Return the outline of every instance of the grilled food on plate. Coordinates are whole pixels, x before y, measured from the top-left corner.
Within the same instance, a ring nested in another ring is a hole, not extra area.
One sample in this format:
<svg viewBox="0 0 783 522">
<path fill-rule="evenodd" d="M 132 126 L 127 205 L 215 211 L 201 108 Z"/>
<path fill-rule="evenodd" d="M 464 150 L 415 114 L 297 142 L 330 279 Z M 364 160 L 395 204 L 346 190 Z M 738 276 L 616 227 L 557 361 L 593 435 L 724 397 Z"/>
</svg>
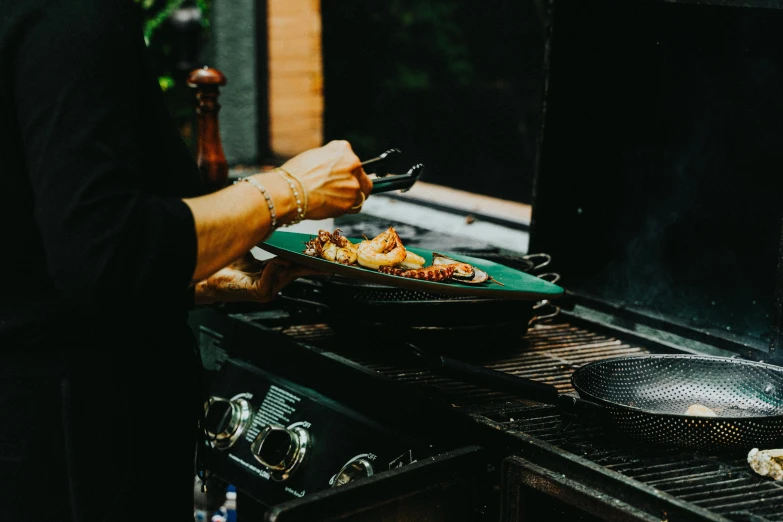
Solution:
<svg viewBox="0 0 783 522">
<path fill-rule="evenodd" d="M 304 254 L 351 266 L 359 266 L 388 274 L 409 278 L 440 282 L 449 281 L 472 284 L 481 284 L 489 282 L 501 284 L 484 271 L 466 263 L 433 251 L 432 265 L 426 266 L 426 259 L 413 252 L 406 250 L 401 239 L 392 226 L 375 237 L 353 244 L 341 234 L 340 228 L 332 232 L 320 230 L 317 236 L 305 243 Z"/>
</svg>

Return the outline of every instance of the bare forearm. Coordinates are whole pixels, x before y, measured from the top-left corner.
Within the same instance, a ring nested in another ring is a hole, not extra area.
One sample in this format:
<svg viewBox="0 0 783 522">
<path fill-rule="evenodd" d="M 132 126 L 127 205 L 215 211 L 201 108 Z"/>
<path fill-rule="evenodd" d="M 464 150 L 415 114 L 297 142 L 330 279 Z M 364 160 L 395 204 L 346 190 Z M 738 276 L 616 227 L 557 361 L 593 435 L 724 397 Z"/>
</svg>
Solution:
<svg viewBox="0 0 783 522">
<path fill-rule="evenodd" d="M 192 279 L 194 283 L 202 280 L 224 267 L 270 235 L 273 230 L 271 217 L 267 202 L 262 192 L 250 183 L 242 182 L 205 196 L 184 200 L 193 213 L 196 229 L 198 249 L 197 262 Z M 290 188 L 282 178 L 274 172 L 254 176 L 267 190 L 274 203 L 278 225 L 292 221 L 297 213 Z"/>
<path fill-rule="evenodd" d="M 362 169 L 360 161 L 346 141 L 333 141 L 324 146 L 304 152 L 287 161 L 279 171 L 252 176 L 266 188 L 274 203 L 278 225 L 290 223 L 299 217 L 294 190 L 303 203 L 299 208 L 306 219 L 320 219 L 337 216 L 358 209 L 371 190 L 372 183 Z M 243 182 L 202 197 L 183 200 L 191 209 L 195 222 L 198 254 L 192 282 L 197 283 L 224 267 L 267 237 L 273 230 L 270 213 L 264 194 L 252 184 Z"/>
</svg>

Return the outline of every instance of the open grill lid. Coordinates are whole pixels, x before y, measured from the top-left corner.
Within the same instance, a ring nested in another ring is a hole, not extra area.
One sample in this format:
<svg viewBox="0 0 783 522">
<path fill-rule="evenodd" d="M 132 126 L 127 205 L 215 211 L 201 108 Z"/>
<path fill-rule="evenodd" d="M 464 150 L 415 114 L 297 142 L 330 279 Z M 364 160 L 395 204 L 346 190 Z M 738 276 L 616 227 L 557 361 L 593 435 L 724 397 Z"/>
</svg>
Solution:
<svg viewBox="0 0 783 522">
<path fill-rule="evenodd" d="M 633 318 L 693 339 L 705 340 L 759 359 L 780 362 L 783 283 L 781 228 L 783 217 L 783 103 L 783 46 L 783 10 L 678 3 L 558 0 L 554 10 L 548 60 L 547 100 L 535 182 L 530 249 L 551 253 L 554 266 L 578 301 L 612 314 L 631 312 Z"/>
</svg>

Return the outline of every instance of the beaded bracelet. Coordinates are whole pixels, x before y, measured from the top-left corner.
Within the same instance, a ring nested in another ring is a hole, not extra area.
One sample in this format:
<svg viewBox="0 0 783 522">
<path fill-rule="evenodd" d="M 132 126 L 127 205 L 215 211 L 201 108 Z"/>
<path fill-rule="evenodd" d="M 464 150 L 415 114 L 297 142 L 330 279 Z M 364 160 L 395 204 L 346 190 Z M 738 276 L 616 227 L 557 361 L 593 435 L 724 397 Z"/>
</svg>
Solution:
<svg viewBox="0 0 783 522">
<path fill-rule="evenodd" d="M 286 170 L 279 167 L 276 169 L 283 173 L 298 183 L 301 189 L 302 193 L 303 205 L 298 209 L 299 213 L 299 221 L 303 220 L 306 216 L 308 208 L 308 195 L 304 185 L 300 179 Z M 289 184 L 296 195 L 296 191 L 289 181 Z M 297 204 L 299 201 L 297 198 Z"/>
<path fill-rule="evenodd" d="M 284 179 L 291 189 L 294 195 L 295 200 L 297 205 L 297 217 L 293 221 L 283 226 L 288 226 L 297 224 L 304 218 L 304 214 L 302 206 L 302 202 L 298 191 L 293 181 L 290 176 L 286 176 L 287 172 L 283 171 L 284 170 L 278 168 L 276 170 L 280 176 Z"/>
<path fill-rule="evenodd" d="M 236 180 L 234 184 L 244 181 L 249 183 L 258 189 L 263 195 L 266 200 L 269 210 L 271 218 L 271 222 L 272 228 L 277 228 L 276 210 L 275 209 L 274 203 L 266 188 L 260 183 L 256 179 L 249 177 L 244 177 Z"/>
</svg>

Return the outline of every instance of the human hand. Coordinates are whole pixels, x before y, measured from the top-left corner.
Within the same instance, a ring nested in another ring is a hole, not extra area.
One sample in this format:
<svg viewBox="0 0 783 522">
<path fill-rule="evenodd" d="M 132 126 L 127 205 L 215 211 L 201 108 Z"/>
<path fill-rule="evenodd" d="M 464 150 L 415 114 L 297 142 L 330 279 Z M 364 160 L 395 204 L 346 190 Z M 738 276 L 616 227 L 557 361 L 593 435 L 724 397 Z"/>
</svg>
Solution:
<svg viewBox="0 0 783 522">
<path fill-rule="evenodd" d="M 200 304 L 220 302 L 254 302 L 265 303 L 274 300 L 282 289 L 295 280 L 301 277 L 322 274 L 320 272 L 277 257 L 262 262 L 257 260 L 249 252 L 235 262 L 196 284 L 195 291 L 195 303 Z"/>
<path fill-rule="evenodd" d="M 360 161 L 347 141 L 332 141 L 324 146 L 306 151 L 287 161 L 281 168 L 300 181 L 307 196 L 307 210 L 306 219 L 322 219 L 339 216 L 343 214 L 359 212 L 364 201 L 372 189 L 372 182 L 363 170 Z"/>
</svg>

